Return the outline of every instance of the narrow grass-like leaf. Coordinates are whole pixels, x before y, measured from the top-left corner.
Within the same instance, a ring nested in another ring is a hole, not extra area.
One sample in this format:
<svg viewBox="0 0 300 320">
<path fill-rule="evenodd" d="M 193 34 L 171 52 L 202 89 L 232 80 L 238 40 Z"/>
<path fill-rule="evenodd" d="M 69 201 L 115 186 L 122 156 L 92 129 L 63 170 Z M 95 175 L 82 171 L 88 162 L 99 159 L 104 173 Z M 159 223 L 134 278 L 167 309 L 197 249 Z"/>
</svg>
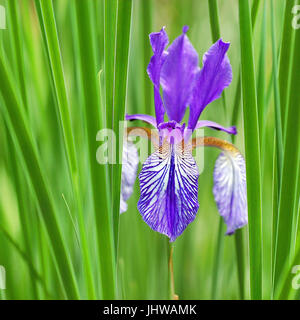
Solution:
<svg viewBox="0 0 300 320">
<path fill-rule="evenodd" d="M 221 216 L 219 219 L 219 223 L 217 239 L 215 257 L 213 271 L 212 283 L 211 294 L 212 299 L 216 299 L 216 293 L 218 284 L 219 276 L 219 272 L 221 264 L 221 260 L 222 258 L 224 245 L 225 225 Z M 219 22 L 218 5 L 216 0 L 208 0 L 211 33 L 213 42 L 216 42 L 220 37 L 220 27 Z M 226 116 L 226 101 L 225 94 L 223 91 L 222 96 L 222 100 L 225 114 Z"/>
<path fill-rule="evenodd" d="M 14 51 L 16 55 L 16 60 L 18 72 L 18 80 L 24 106 L 27 108 L 27 96 L 25 83 L 24 68 L 24 57 L 22 54 L 23 50 L 22 46 L 21 37 L 20 23 L 17 5 L 17 0 L 10 0 L 12 1 L 8 1 L 8 5 L 11 18 L 11 22 L 12 22 L 10 26 L 12 29 L 13 41 L 14 47 Z"/>
<path fill-rule="evenodd" d="M 106 120 L 106 124 L 107 128 L 112 128 L 113 122 L 113 107 L 114 105 L 113 100 L 114 88 L 115 52 L 116 24 L 117 4 L 117 0 L 104 0 L 105 21 L 104 24 L 104 66 L 105 88 L 105 100 Z"/>
<path fill-rule="evenodd" d="M 249 5 L 248 1 L 239 0 L 239 18 L 240 34 L 241 52 L 243 104 L 245 139 L 246 162 L 247 182 L 248 213 L 249 219 L 249 242 L 250 264 L 250 280 L 251 298 L 256 299 L 261 299 L 262 295 L 262 232 L 261 193 L 261 175 L 260 160 L 259 141 L 258 118 L 256 95 L 255 75 L 252 38 L 252 29 Z"/>
<path fill-rule="evenodd" d="M 254 27 L 255 23 L 257 16 L 260 3 L 260 0 L 254 0 L 251 8 L 251 20 Z"/>
<path fill-rule="evenodd" d="M 113 117 L 113 128 L 116 135 L 116 156 L 117 162 L 113 168 L 112 188 L 113 192 L 113 211 L 114 233 L 114 237 L 116 248 L 118 241 L 119 220 L 121 173 L 122 166 L 121 163 L 122 147 L 123 141 L 122 139 L 123 135 L 122 128 L 119 127 L 120 121 L 124 121 L 125 117 L 125 109 L 127 86 L 128 63 L 131 22 L 132 4 L 132 0 L 119 0 L 118 3 L 117 29 L 116 44 L 116 56 L 115 79 L 114 104 Z"/>
<path fill-rule="evenodd" d="M 113 230 L 112 221 L 108 207 L 105 188 L 106 166 L 97 164 L 96 157 L 97 146 L 96 137 L 97 133 L 102 127 L 102 122 L 100 118 L 101 107 L 99 94 L 98 71 L 96 68 L 94 49 L 95 45 L 93 41 L 91 25 L 89 17 L 89 5 L 79 0 L 76 4 L 77 23 L 80 51 L 80 58 L 81 76 L 84 95 L 85 114 L 88 142 L 89 164 L 91 173 L 92 195 L 94 207 L 95 220 L 97 231 L 98 246 L 100 263 L 101 278 L 103 299 L 114 299 L 116 286 L 115 279 L 115 255 L 113 241 Z"/>
<path fill-rule="evenodd" d="M 234 98 L 233 110 L 232 115 L 232 119 L 231 124 L 236 124 L 238 120 L 240 112 L 241 92 L 241 75 L 239 71 L 238 76 L 237 86 Z M 256 0 L 253 4 L 251 10 L 251 16 L 252 28 L 252 32 L 255 27 L 257 19 L 257 14 L 260 0 Z"/>
<path fill-rule="evenodd" d="M 113 129 L 114 98 L 115 71 L 116 35 L 116 23 L 118 0 L 103 0 L 104 10 L 104 67 L 105 89 L 105 100 L 106 128 Z M 112 175 L 113 167 L 110 163 L 107 166 L 107 174 L 110 180 L 107 180 L 109 191 L 110 199 L 110 203 L 112 203 L 113 196 L 112 181 Z M 113 144 L 111 147 L 114 148 Z M 115 246 L 116 249 L 116 243 Z"/>
<path fill-rule="evenodd" d="M 282 273 L 286 260 L 290 260 L 292 257 L 292 242 L 295 237 L 293 234 L 293 224 L 295 220 L 296 211 L 295 201 L 297 201 L 297 180 L 299 168 L 300 146 L 300 135 L 299 130 L 294 130 L 299 127 L 300 113 L 300 92 L 298 87 L 300 64 L 299 54 L 300 50 L 300 33 L 295 31 L 295 43 L 293 53 L 291 73 L 291 86 L 289 92 L 289 103 L 286 110 L 287 114 L 286 130 L 284 142 L 284 152 L 279 201 L 278 221 L 276 238 L 275 251 L 274 287 L 276 289 L 277 284 Z"/>
<path fill-rule="evenodd" d="M 276 142 L 276 137 L 274 137 L 273 148 L 273 160 L 272 164 L 273 164 L 272 170 L 273 168 L 272 181 L 273 184 L 272 189 L 272 215 L 273 213 L 272 222 L 272 240 L 271 238 L 272 244 L 272 273 L 271 271 L 272 277 L 272 289 L 274 286 L 274 278 L 275 260 L 274 258 L 276 254 L 276 242 L 277 234 L 278 212 L 279 195 L 278 191 L 279 189 L 278 185 L 277 164 Z M 273 291 L 275 290 L 272 290 L 271 297 L 273 298 L 274 293 Z"/>
<path fill-rule="evenodd" d="M 243 235 L 244 235 L 243 229 L 240 229 L 235 232 L 235 245 L 237 260 L 238 280 L 239 287 L 239 291 L 240 299 L 243 300 L 245 299 L 245 250 L 244 243 L 245 243 Z"/>
<path fill-rule="evenodd" d="M 220 37 L 220 29 L 218 11 L 218 5 L 217 0 L 208 0 L 209 11 L 210 21 L 210 25 L 212 36 L 212 38 L 214 42 L 218 40 Z"/>
<path fill-rule="evenodd" d="M 274 9 L 273 0 L 271 0 L 271 24 L 272 44 L 272 48 L 273 68 L 274 72 L 273 73 L 274 98 L 275 104 L 275 115 L 276 141 L 277 163 L 277 168 L 278 182 L 280 186 L 281 173 L 282 167 L 283 155 L 282 126 L 281 115 L 280 98 L 278 81 L 277 56 L 276 42 L 275 33 L 276 35 L 275 24 Z"/>
<path fill-rule="evenodd" d="M 49 57 L 53 80 L 55 88 L 58 106 L 58 110 L 60 115 L 63 133 L 67 150 L 67 156 L 70 169 L 73 174 L 77 174 L 77 167 L 74 143 L 71 122 L 69 112 L 69 106 L 62 63 L 57 32 L 55 22 L 52 0 L 42 0 L 40 1 L 36 1 L 36 5 L 41 13 L 43 21 L 43 27 L 45 34 L 48 55 Z"/>
<path fill-rule="evenodd" d="M 144 83 L 143 89 L 144 99 L 144 106 L 145 114 L 152 114 L 153 110 L 153 89 L 150 81 L 146 71 L 152 52 L 151 47 L 149 43 L 149 33 L 153 32 L 152 27 L 152 9 L 153 1 L 145 0 L 147 1 L 140 1 L 141 11 L 141 32 L 143 47 L 143 70 L 142 68 Z"/>
<path fill-rule="evenodd" d="M 263 132 L 265 127 L 264 124 L 264 114 L 266 98 L 265 99 L 266 76 L 265 77 L 266 71 L 265 63 L 266 61 L 266 4 L 264 0 L 263 11 L 262 23 L 261 30 L 260 47 L 258 76 L 257 85 L 257 99 L 258 113 L 259 121 L 260 143 L 261 151 L 263 154 Z"/>
<path fill-rule="evenodd" d="M 237 265 L 239 284 L 240 298 L 244 300 L 245 292 L 245 255 L 244 257 L 245 250 L 243 233 L 243 229 L 241 229 L 236 231 L 235 236 L 235 244 L 237 260 Z M 239 71 L 236 92 L 234 97 L 233 110 L 230 125 L 237 125 L 239 117 L 240 112 L 241 96 L 242 89 L 241 88 L 241 75 Z M 251 9 L 252 31 L 253 32 L 257 19 L 257 14 L 260 0 L 254 1 Z M 232 142 L 234 143 L 236 136 L 232 136 Z"/>
<path fill-rule="evenodd" d="M 52 77 L 55 89 L 58 107 L 58 113 L 60 116 L 60 123 L 62 128 L 66 150 L 66 154 L 68 161 L 70 172 L 70 176 L 72 180 L 74 197 L 76 199 L 79 219 L 80 233 L 82 243 L 81 244 L 83 255 L 84 274 L 86 278 L 86 283 L 88 287 L 88 292 L 91 299 L 95 296 L 88 251 L 84 226 L 82 207 L 79 191 L 79 183 L 78 168 L 75 150 L 74 138 L 73 136 L 70 112 L 70 109 L 65 80 L 59 43 L 56 27 L 52 0 L 43 0 L 35 2 L 37 7 L 38 7 L 43 21 L 42 28 L 44 35 L 44 39 L 46 42 L 46 46 L 52 73 Z"/>
<path fill-rule="evenodd" d="M 293 5 L 294 7 L 295 1 L 291 0 L 285 2 L 284 22 L 282 39 L 280 53 L 279 76 L 280 103 L 281 109 L 281 118 L 283 133 L 285 128 L 286 110 L 286 106 L 288 102 L 287 100 L 288 96 L 289 80 L 289 76 L 291 73 L 291 69 L 290 71 L 291 66 L 292 52 L 293 52 L 292 48 L 294 39 L 294 31 L 291 27 L 291 23 L 292 15 L 291 16 Z"/>
<path fill-rule="evenodd" d="M 217 237 L 216 248 L 214 264 L 213 269 L 212 288 L 211 289 L 211 297 L 213 300 L 216 299 L 217 295 L 218 284 L 219 276 L 219 272 L 221 268 L 221 263 L 223 254 L 224 246 L 224 240 L 226 227 L 222 217 L 221 217 L 219 221 L 218 233 Z"/>
<path fill-rule="evenodd" d="M 0 57 L 0 78 L 4 80 L 0 89 L 6 105 L 5 110 L 9 124 L 13 131 L 12 133 L 15 137 L 24 159 L 24 163 L 31 179 L 32 184 L 38 200 L 42 215 L 48 234 L 59 271 L 60 277 L 64 287 L 67 297 L 75 299 L 78 298 L 78 292 L 73 270 L 57 221 L 55 215 L 55 210 L 52 198 L 49 192 L 47 185 L 39 160 L 36 149 L 33 142 L 20 105 L 13 88 L 12 82 L 1 55 Z"/>
</svg>

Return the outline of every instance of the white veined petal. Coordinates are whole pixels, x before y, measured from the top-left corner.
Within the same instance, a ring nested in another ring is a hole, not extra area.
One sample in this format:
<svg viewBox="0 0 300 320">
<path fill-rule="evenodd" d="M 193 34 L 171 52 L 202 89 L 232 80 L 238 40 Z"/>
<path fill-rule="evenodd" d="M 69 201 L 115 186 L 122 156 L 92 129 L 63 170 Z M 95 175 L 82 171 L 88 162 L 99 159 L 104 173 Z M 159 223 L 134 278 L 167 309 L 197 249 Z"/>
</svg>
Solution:
<svg viewBox="0 0 300 320">
<path fill-rule="evenodd" d="M 123 146 L 122 165 L 122 173 L 121 186 L 120 209 L 120 213 L 127 211 L 127 204 L 126 202 L 130 197 L 133 191 L 133 187 L 137 176 L 138 165 L 139 161 L 138 152 L 136 148 L 133 143 L 129 142 L 125 142 Z"/>
<path fill-rule="evenodd" d="M 240 228 L 247 224 L 248 220 L 247 207 L 246 178 L 245 160 L 241 154 L 237 152 L 225 152 L 220 154 L 220 155 L 216 161 L 214 171 L 214 185 L 213 192 L 220 214 L 224 219 L 224 220 L 227 225 L 227 230 L 226 234 L 230 234 L 234 233 L 236 229 Z"/>
<path fill-rule="evenodd" d="M 155 152 L 146 160 L 139 176 L 140 182 L 141 197 L 138 203 L 138 208 L 144 220 L 152 229 L 168 236 L 173 242 L 195 218 L 198 210 L 198 169 L 190 151 L 186 149 L 183 153 L 179 145 L 165 144 L 162 149 Z"/>
</svg>

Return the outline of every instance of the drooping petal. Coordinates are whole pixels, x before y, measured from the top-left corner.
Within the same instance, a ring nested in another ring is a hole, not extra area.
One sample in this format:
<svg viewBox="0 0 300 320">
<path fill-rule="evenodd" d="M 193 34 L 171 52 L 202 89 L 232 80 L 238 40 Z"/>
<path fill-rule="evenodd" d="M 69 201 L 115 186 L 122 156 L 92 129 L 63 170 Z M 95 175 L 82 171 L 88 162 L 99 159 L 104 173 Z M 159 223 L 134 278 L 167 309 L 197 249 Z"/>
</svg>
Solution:
<svg viewBox="0 0 300 320">
<path fill-rule="evenodd" d="M 228 87 L 232 80 L 232 71 L 230 63 L 226 53 L 228 51 L 230 44 L 223 42 L 221 38 L 215 43 L 203 57 L 203 67 L 197 76 L 195 88 L 193 94 L 193 99 L 190 108 L 190 115 L 188 127 L 194 129 L 201 113 L 207 105 L 216 99 L 219 98 L 223 90 Z"/>
<path fill-rule="evenodd" d="M 227 230 L 226 234 L 230 235 L 234 233 L 236 229 L 240 228 L 247 224 L 248 220 L 247 211 L 246 177 L 245 161 L 242 155 L 237 152 L 222 152 L 216 161 L 214 172 L 214 185 L 213 192 L 220 214 L 224 219 L 224 220 L 227 225 Z"/>
<path fill-rule="evenodd" d="M 184 26 L 182 35 L 175 39 L 168 49 L 168 54 L 162 67 L 160 80 L 163 91 L 164 103 L 169 120 L 174 120 L 179 123 L 184 116 L 187 105 L 191 102 L 192 94 L 195 82 L 197 72 L 199 72 L 198 61 L 198 55 L 186 35 L 188 27 Z"/>
<path fill-rule="evenodd" d="M 157 124 L 158 124 L 164 121 L 164 112 L 165 112 L 161 96 L 160 95 L 160 80 L 161 68 L 164 63 L 166 55 L 165 51 L 164 51 L 168 43 L 168 37 L 163 27 L 160 32 L 155 33 L 151 33 L 149 37 L 153 52 L 154 53 L 147 68 L 147 72 L 154 86 L 154 100 L 155 106 L 156 120 Z"/>
<path fill-rule="evenodd" d="M 197 122 L 195 129 L 197 129 L 203 127 L 208 127 L 216 130 L 220 130 L 225 132 L 229 134 L 237 134 L 237 131 L 235 126 L 227 127 L 227 128 L 222 126 L 219 124 L 215 122 L 207 120 L 201 120 Z"/>
<path fill-rule="evenodd" d="M 215 147 L 223 151 L 216 161 L 214 172 L 214 184 L 213 193 L 220 213 L 227 225 L 227 234 L 232 234 L 238 228 L 240 228 L 246 224 L 248 219 L 247 214 L 246 176 L 245 162 L 243 157 L 235 146 L 227 141 L 214 137 L 203 137 L 197 137 L 192 139 L 192 149 L 203 146 Z"/>
<path fill-rule="evenodd" d="M 183 152 L 179 145 L 174 145 L 164 144 L 162 148 L 153 153 L 145 162 L 139 176 L 140 182 L 141 196 L 138 203 L 138 208 L 144 220 L 152 229 L 168 236 L 171 242 L 175 240 L 195 218 L 198 210 L 198 177 L 199 175 L 196 163 L 192 156 L 191 151 L 186 148 Z"/>
<path fill-rule="evenodd" d="M 152 125 L 153 126 L 156 128 L 157 127 L 156 120 L 153 116 L 148 115 L 144 114 L 136 114 L 130 115 L 126 114 L 125 119 L 129 121 L 140 120 Z"/>
<path fill-rule="evenodd" d="M 139 159 L 137 150 L 133 143 L 129 142 L 125 142 L 123 146 L 122 165 L 121 191 L 120 204 L 120 213 L 127 211 L 127 204 L 126 202 L 130 197 L 133 191 L 133 187 L 137 176 L 137 172 Z"/>
</svg>

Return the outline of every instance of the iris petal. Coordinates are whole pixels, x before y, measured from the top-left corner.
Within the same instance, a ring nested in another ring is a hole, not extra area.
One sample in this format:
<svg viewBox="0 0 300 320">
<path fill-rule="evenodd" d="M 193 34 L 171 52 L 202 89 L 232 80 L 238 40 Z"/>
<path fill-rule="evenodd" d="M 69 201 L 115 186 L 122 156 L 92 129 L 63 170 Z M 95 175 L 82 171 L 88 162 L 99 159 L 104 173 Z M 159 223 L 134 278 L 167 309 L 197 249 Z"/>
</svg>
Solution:
<svg viewBox="0 0 300 320">
<path fill-rule="evenodd" d="M 156 128 L 157 127 L 156 120 L 153 116 L 148 115 L 144 114 L 139 114 L 127 115 L 126 113 L 125 120 L 131 121 L 138 120 L 140 120 L 146 122 L 146 123 L 150 124 Z"/>
<path fill-rule="evenodd" d="M 139 161 L 138 152 L 135 146 L 130 142 L 128 142 L 123 145 L 122 168 L 121 188 L 120 207 L 120 213 L 127 211 L 127 204 L 126 202 L 130 197 L 133 191 L 133 187 L 137 176 L 138 163 Z"/>
<path fill-rule="evenodd" d="M 224 219 L 224 220 L 227 225 L 227 235 L 234 233 L 236 229 L 240 228 L 247 224 L 248 219 L 247 214 L 246 176 L 245 161 L 241 154 L 237 152 L 225 152 L 220 154 L 216 162 L 214 172 L 214 185 L 213 192 L 220 214 Z"/>
<path fill-rule="evenodd" d="M 144 220 L 152 229 L 168 236 L 171 242 L 175 240 L 195 218 L 198 210 L 198 169 L 190 151 L 186 148 L 183 152 L 179 145 L 174 145 L 164 144 L 162 148 L 153 153 L 145 162 L 139 176 L 140 182 L 141 196 L 138 203 L 138 208 Z"/>
<path fill-rule="evenodd" d="M 198 55 L 186 35 L 187 28 L 186 25 L 183 29 L 183 34 L 175 39 L 168 49 L 168 54 L 162 67 L 160 80 L 163 91 L 164 104 L 169 118 L 169 120 L 174 120 L 179 123 L 184 116 L 185 111 L 191 100 L 192 94 L 197 72 L 199 72 L 198 61 Z"/>
<path fill-rule="evenodd" d="M 161 69 L 163 64 L 165 60 L 166 54 L 164 50 L 168 43 L 168 37 L 163 27 L 160 32 L 155 33 L 151 33 L 149 37 L 152 48 L 154 54 L 151 58 L 150 62 L 147 68 L 147 72 L 150 78 L 154 85 L 154 97 L 156 117 L 157 124 L 158 124 L 164 121 L 164 112 L 165 112 L 161 96 L 160 95 L 160 79 Z"/>
<path fill-rule="evenodd" d="M 194 130 L 200 115 L 206 106 L 214 100 L 219 98 L 223 90 L 228 87 L 232 80 L 232 71 L 230 63 L 226 54 L 230 44 L 224 42 L 220 39 L 215 43 L 203 57 L 203 67 L 197 76 L 195 88 L 193 94 L 193 99 L 190 108 L 190 115 L 188 127 Z"/>
<path fill-rule="evenodd" d="M 237 134 L 237 131 L 235 126 L 228 127 L 224 127 L 217 123 L 212 121 L 206 120 L 200 120 L 202 121 L 198 121 L 196 126 L 195 129 L 197 129 L 203 127 L 208 127 L 216 130 L 220 130 L 225 132 L 229 134 Z"/>
</svg>

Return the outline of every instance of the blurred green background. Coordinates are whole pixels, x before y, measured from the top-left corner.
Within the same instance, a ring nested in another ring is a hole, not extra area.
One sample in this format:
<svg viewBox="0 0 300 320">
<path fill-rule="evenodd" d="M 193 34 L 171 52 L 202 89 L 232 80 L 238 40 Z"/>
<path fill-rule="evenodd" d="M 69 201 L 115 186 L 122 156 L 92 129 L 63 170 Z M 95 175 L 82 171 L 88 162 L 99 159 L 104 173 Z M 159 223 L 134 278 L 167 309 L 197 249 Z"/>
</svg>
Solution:
<svg viewBox="0 0 300 320">
<path fill-rule="evenodd" d="M 223 97 L 208 105 L 201 118 L 218 122 L 225 126 L 237 125 L 238 133 L 234 142 L 244 155 L 244 123 L 252 119 L 243 118 L 240 87 L 241 56 L 239 0 L 214 1 L 206 0 L 125 0 L 114 1 L 94 0 L 40 0 L 0 0 L 0 4 L 6 8 L 7 28 L 0 31 L 1 78 L 0 111 L 0 262 L 6 269 L 6 290 L 0 290 L 1 299 L 50 299 L 81 298 L 168 299 L 168 241 L 166 237 L 151 230 L 143 221 L 137 209 L 139 187 L 137 179 L 127 212 L 121 215 L 117 234 L 112 231 L 116 215 L 110 213 L 117 208 L 118 195 L 111 196 L 110 167 L 94 176 L 100 166 L 96 162 L 96 132 L 107 125 L 107 120 L 111 112 L 122 118 L 125 112 L 154 114 L 152 85 L 146 73 L 146 68 L 152 54 L 148 34 L 165 27 L 171 41 L 180 34 L 183 25 L 189 25 L 188 35 L 201 58 L 215 40 L 218 19 L 222 39 L 231 43 L 228 54 L 233 70 L 233 80 Z M 175 242 L 174 255 L 175 291 L 181 299 L 250 299 L 250 281 L 248 227 L 238 231 L 236 235 L 227 237 L 212 194 L 214 164 L 219 152 L 206 148 L 204 171 L 199 178 L 199 210 L 196 219 Z M 279 71 L 280 59 L 274 65 L 272 41 L 274 35 L 275 56 L 280 57 L 282 42 L 289 33 L 293 37 L 300 32 L 292 29 L 284 30 L 286 21 L 285 10 L 290 10 L 291 4 L 283 0 L 270 1 L 248 1 L 252 12 L 254 60 L 260 132 L 261 185 L 262 197 L 262 235 L 260 243 L 262 256 L 262 299 L 273 298 L 272 274 L 274 251 L 274 225 L 273 214 L 276 210 L 276 151 L 274 139 L 276 103 L 276 81 L 271 77 Z M 293 228 L 294 237 L 290 250 L 292 258 L 298 247 L 296 239 L 299 196 L 296 189 Z M 114 44 L 114 32 L 116 32 L 117 49 L 111 48 L 115 68 L 110 69 L 104 57 L 109 57 L 109 40 Z M 109 85 L 115 81 L 114 101 L 122 102 L 113 108 L 109 101 Z M 230 141 L 230 136 L 206 128 L 205 133 Z M 288 79 L 280 80 L 287 83 L 295 69 L 291 68 Z M 295 127 L 295 134 L 299 142 L 299 127 Z M 33 147 L 37 162 L 28 150 Z M 274 29 L 270 27 L 272 14 L 274 19 Z M 53 210 L 46 206 L 49 197 Z M 57 229 L 62 237 L 56 242 Z M 98 97 L 93 95 L 93 88 L 98 91 Z M 72 127 L 68 138 L 68 122 Z M 287 298 L 295 295 L 288 290 Z M 72 164 L 72 149 L 76 165 Z M 247 161 L 251 161 L 251 154 L 247 154 Z M 297 170 L 293 178 L 297 181 Z M 212 14 L 217 12 L 217 20 Z M 118 169 L 114 173 L 118 179 Z M 99 117 L 98 123 L 92 120 Z"/>
</svg>

